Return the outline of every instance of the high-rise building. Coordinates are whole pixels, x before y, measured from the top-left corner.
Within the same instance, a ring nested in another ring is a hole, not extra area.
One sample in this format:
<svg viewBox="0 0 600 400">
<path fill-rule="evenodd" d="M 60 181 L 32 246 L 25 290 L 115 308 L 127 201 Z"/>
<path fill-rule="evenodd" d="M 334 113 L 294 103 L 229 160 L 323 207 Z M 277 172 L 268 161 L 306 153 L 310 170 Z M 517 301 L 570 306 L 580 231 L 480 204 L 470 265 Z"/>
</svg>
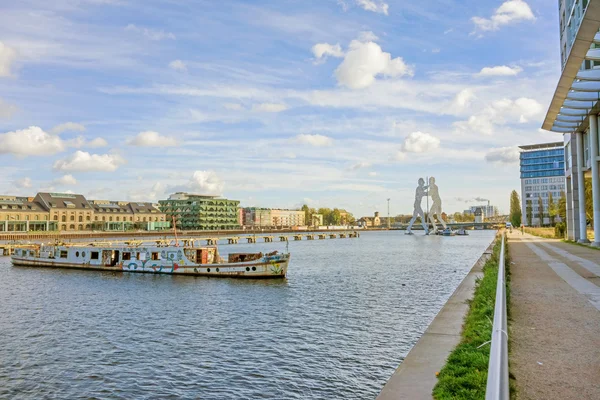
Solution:
<svg viewBox="0 0 600 400">
<path fill-rule="evenodd" d="M 565 188 L 564 151 L 562 142 L 549 143 L 520 146 L 521 151 L 520 157 L 521 198 L 522 218 L 523 224 L 529 226 L 529 220 L 532 226 L 542 225 L 550 223 L 549 213 L 549 199 L 551 193 L 554 204 L 558 201 Z M 540 219 L 539 198 L 542 199 L 543 208 L 542 212 L 544 216 L 542 222 Z"/>
<path fill-rule="evenodd" d="M 191 194 L 183 192 L 178 192 L 173 194 L 166 200 L 159 200 L 159 209 L 166 214 L 169 221 L 173 218 L 178 229 L 189 230 L 216 230 L 237 229 L 241 228 L 238 222 L 238 207 L 240 202 L 236 200 L 230 200 L 216 196 Z"/>
<path fill-rule="evenodd" d="M 599 166 L 600 143 L 598 130 L 600 105 L 600 0 L 559 0 L 561 68 L 562 72 L 556 89 L 542 126 L 543 129 L 563 134 L 564 139 L 567 210 L 567 232 L 570 239 L 588 243 L 586 226 L 588 217 L 586 213 L 586 203 L 592 202 L 595 217 L 594 224 L 595 246 L 600 246 L 600 191 L 600 175 Z M 586 195 L 585 186 L 585 178 L 592 178 L 592 195 Z"/>
</svg>

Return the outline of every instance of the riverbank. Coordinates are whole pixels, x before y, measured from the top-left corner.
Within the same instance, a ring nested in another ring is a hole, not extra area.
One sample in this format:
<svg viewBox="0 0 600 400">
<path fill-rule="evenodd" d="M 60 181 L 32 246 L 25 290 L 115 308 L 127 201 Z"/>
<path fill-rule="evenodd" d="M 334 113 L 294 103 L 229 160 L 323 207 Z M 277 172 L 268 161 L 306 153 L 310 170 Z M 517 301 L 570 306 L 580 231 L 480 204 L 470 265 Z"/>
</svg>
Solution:
<svg viewBox="0 0 600 400">
<path fill-rule="evenodd" d="M 378 400 L 415 399 L 431 399 L 433 390 L 438 381 L 436 374 L 445 365 L 447 357 L 461 341 L 461 336 L 464 319 L 469 309 L 469 300 L 473 297 L 473 293 L 477 280 L 483 276 L 483 267 L 492 256 L 494 246 L 498 241 L 498 235 L 478 260 L 433 320 L 425 332 L 396 370 L 384 387 L 377 398 Z"/>
</svg>

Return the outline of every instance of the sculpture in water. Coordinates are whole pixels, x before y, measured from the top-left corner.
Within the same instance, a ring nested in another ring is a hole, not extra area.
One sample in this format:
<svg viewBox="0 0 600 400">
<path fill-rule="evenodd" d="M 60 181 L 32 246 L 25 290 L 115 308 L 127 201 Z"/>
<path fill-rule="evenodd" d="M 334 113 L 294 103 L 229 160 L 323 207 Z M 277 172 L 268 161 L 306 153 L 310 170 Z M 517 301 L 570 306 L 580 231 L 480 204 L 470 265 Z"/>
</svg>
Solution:
<svg viewBox="0 0 600 400">
<path fill-rule="evenodd" d="M 437 185 L 435 183 L 435 178 L 430 176 L 429 181 L 428 192 L 427 194 L 432 198 L 433 202 L 428 214 L 429 220 L 432 224 L 433 228 L 433 232 L 437 231 L 436 222 L 434 216 L 435 214 L 445 230 L 447 226 L 445 222 L 442 217 L 442 204 Z"/>
<path fill-rule="evenodd" d="M 413 215 L 407 228 L 406 234 L 412 234 L 411 230 L 414 223 L 419 215 L 420 216 L 422 225 L 427 235 L 428 233 L 428 228 L 425 222 L 425 217 L 421 205 L 422 198 L 427 195 L 426 188 L 424 185 L 425 182 L 423 178 L 419 178 L 418 182 L 418 186 L 416 189 Z"/>
</svg>

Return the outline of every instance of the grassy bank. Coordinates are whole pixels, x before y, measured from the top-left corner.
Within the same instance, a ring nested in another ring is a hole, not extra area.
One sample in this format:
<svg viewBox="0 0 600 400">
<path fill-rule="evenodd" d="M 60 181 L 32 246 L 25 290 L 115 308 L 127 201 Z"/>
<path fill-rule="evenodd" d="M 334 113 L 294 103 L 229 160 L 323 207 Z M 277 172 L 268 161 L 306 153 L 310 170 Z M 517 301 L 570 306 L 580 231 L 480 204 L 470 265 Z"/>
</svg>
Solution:
<svg viewBox="0 0 600 400">
<path fill-rule="evenodd" d="M 449 356 L 446 364 L 439 374 L 438 382 L 433 391 L 433 397 L 437 400 L 484 399 L 487 380 L 490 344 L 484 344 L 491 340 L 492 326 L 498 270 L 498 263 L 501 245 L 502 241 L 498 240 L 493 249 L 493 254 L 483 267 L 483 277 L 477 281 L 473 298 L 470 303 L 470 307 L 464 323 L 461 342 Z M 508 283 L 510 279 L 508 256 L 506 264 L 507 281 Z M 509 304 L 509 287 L 507 283 L 507 304 Z"/>
<path fill-rule="evenodd" d="M 550 239 L 556 238 L 555 233 L 555 229 L 551 227 L 544 228 L 540 227 L 541 228 L 529 227 L 525 227 L 524 229 L 525 233 L 528 233 L 535 236 L 546 238 L 552 238 Z"/>
</svg>

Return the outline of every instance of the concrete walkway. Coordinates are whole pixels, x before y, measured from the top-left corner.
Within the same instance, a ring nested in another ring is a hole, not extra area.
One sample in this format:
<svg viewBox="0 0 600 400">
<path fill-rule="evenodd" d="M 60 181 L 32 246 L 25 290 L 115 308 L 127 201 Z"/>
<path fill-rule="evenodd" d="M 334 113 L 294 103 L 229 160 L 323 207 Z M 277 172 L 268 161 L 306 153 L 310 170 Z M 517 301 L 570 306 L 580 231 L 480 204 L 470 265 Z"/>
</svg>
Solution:
<svg viewBox="0 0 600 400">
<path fill-rule="evenodd" d="M 512 277 L 511 290 L 510 373 L 515 377 L 518 399 L 600 399 L 600 251 L 558 241 L 535 237 L 515 230 L 508 235 Z"/>
</svg>

